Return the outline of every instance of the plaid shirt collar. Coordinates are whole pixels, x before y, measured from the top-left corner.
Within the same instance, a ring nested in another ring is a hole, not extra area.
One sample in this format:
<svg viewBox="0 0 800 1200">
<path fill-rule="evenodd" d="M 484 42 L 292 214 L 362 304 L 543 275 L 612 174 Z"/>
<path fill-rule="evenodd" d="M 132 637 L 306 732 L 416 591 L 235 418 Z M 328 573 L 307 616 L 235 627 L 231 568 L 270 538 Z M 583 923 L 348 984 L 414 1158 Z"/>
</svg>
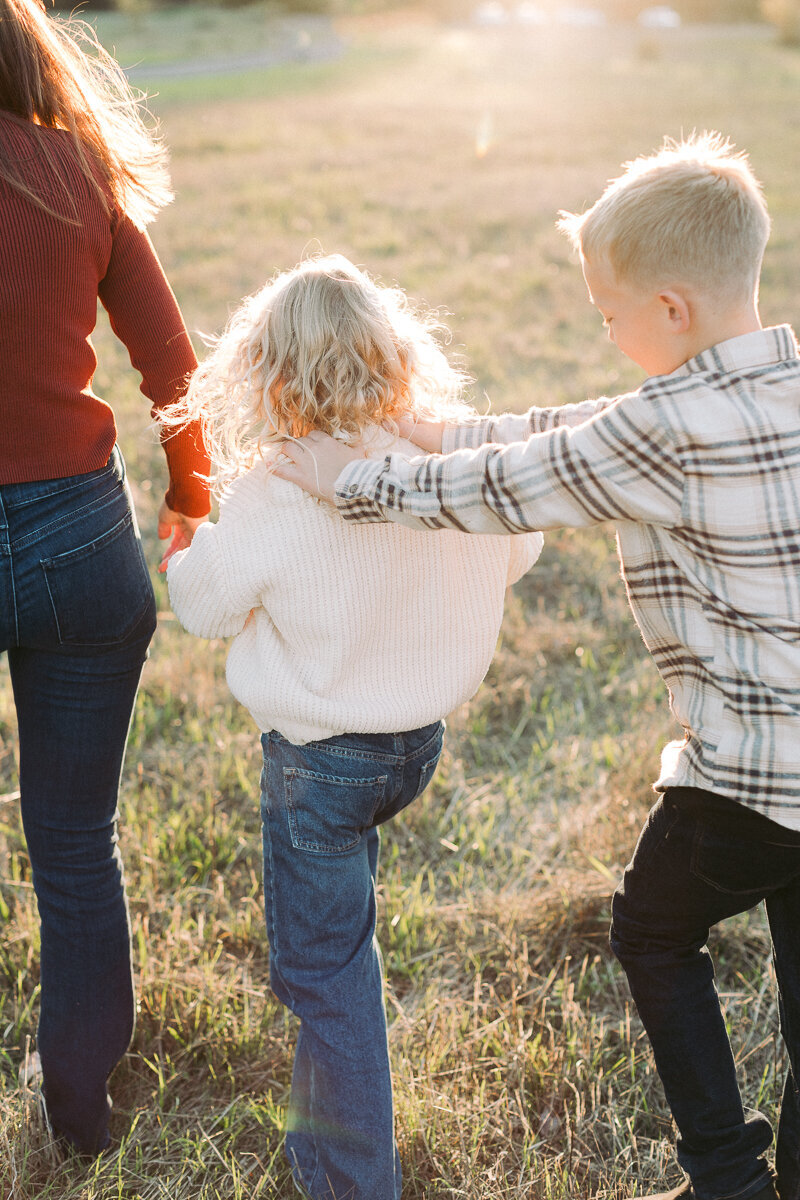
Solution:
<svg viewBox="0 0 800 1200">
<path fill-rule="evenodd" d="M 674 372 L 676 376 L 699 373 L 718 375 L 771 366 L 779 363 L 798 359 L 800 352 L 792 328 L 786 324 L 758 330 L 720 342 L 694 356 Z"/>
</svg>

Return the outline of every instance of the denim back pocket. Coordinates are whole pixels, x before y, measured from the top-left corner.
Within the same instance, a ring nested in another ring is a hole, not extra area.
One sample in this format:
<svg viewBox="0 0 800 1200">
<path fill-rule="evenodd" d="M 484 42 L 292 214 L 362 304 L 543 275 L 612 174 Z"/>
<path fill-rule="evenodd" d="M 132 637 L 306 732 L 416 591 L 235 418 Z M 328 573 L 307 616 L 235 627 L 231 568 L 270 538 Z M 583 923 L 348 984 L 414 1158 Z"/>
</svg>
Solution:
<svg viewBox="0 0 800 1200">
<path fill-rule="evenodd" d="M 780 888 L 796 881 L 800 875 L 800 846 L 787 829 L 786 843 L 762 841 L 754 837 L 733 837 L 709 821 L 701 820 L 698 824 L 692 847 L 691 869 L 693 874 L 718 892 L 734 896 L 751 897 L 753 905 Z"/>
<path fill-rule="evenodd" d="M 384 775 L 367 778 L 353 778 L 288 767 L 283 770 L 284 786 L 289 830 L 293 846 L 297 849 L 319 854 L 339 854 L 348 852 L 359 844 L 364 830 L 371 827 L 382 802 L 388 777 Z"/>
<path fill-rule="evenodd" d="M 41 561 L 61 645 L 93 647 L 121 644 L 139 627 L 149 609 L 155 625 L 155 604 L 152 586 L 132 514 L 129 510 L 120 520 L 100 536 L 83 545 Z"/>
</svg>

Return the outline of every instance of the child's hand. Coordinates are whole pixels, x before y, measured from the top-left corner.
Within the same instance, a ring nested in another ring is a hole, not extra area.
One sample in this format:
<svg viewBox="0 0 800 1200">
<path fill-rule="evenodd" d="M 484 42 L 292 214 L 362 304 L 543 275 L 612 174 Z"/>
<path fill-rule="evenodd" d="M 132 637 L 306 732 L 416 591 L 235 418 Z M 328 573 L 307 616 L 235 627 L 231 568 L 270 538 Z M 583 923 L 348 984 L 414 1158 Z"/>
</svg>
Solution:
<svg viewBox="0 0 800 1200">
<path fill-rule="evenodd" d="M 164 500 L 161 505 L 158 516 L 158 538 L 165 541 L 172 533 L 172 539 L 169 545 L 165 550 L 158 568 L 158 574 L 166 571 L 169 559 L 180 550 L 189 546 L 197 528 L 208 521 L 208 517 L 195 518 L 173 511 Z"/>
<path fill-rule="evenodd" d="M 351 462 L 364 456 L 363 451 L 356 450 L 318 431 L 314 431 L 305 437 L 284 441 L 275 461 L 274 474 L 299 486 L 312 495 L 332 503 L 334 501 L 336 480 L 343 469 Z"/>
<path fill-rule="evenodd" d="M 396 423 L 400 436 L 410 441 L 429 453 L 441 453 L 443 436 L 446 426 L 445 422 L 428 420 L 411 415 L 399 417 Z"/>
</svg>

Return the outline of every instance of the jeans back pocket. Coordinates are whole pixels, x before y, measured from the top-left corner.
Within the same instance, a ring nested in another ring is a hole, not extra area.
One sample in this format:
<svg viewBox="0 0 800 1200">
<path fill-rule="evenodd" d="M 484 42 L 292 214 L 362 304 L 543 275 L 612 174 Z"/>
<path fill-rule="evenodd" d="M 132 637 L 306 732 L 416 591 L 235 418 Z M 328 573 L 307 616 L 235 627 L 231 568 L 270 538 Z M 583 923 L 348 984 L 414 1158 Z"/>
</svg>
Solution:
<svg viewBox="0 0 800 1200">
<path fill-rule="evenodd" d="M 388 777 L 384 775 L 365 778 L 341 776 L 298 768 L 284 767 L 283 772 L 284 787 L 290 836 L 295 848 L 317 854 L 342 854 L 354 849 L 360 842 L 363 831 L 373 826 L 375 815 L 382 802 Z"/>
<path fill-rule="evenodd" d="M 133 633 L 138 631 L 148 611 L 155 626 L 155 603 L 152 586 L 132 514 L 129 510 L 118 522 L 101 535 L 85 544 L 41 561 L 60 643 L 66 646 L 100 647 L 121 644 Z"/>
<path fill-rule="evenodd" d="M 793 840 L 788 830 L 785 844 L 763 840 L 719 827 L 708 821 L 700 819 L 693 839 L 691 865 L 692 874 L 717 891 L 731 896 L 750 897 L 753 905 L 773 892 L 797 880 L 800 875 L 800 847 Z"/>
</svg>

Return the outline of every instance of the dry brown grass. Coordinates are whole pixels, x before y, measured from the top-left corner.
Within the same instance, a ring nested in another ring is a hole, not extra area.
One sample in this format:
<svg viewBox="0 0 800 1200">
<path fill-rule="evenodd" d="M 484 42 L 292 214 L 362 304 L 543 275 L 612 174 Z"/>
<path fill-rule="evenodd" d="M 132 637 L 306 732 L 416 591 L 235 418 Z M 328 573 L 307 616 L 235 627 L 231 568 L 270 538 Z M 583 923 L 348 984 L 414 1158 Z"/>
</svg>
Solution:
<svg viewBox="0 0 800 1200">
<path fill-rule="evenodd" d="M 565 244 L 554 231 L 555 212 L 589 203 L 620 162 L 684 128 L 719 127 L 751 151 L 776 218 L 763 289 L 764 317 L 798 322 L 796 271 L 800 214 L 794 178 L 800 128 L 793 119 L 800 62 L 760 30 L 690 29 L 654 41 L 624 27 L 600 33 L 474 30 L 382 20 L 346 26 L 350 49 L 339 65 L 164 83 L 158 104 L 172 151 L 178 200 L 155 226 L 154 237 L 192 329 L 218 330 L 230 305 L 315 245 L 342 252 L 453 315 L 454 342 L 497 409 L 566 400 L 636 385 L 638 375 L 604 340 Z M 669 1182 L 671 1131 L 647 1047 L 606 942 L 609 896 L 648 804 L 660 743 L 673 733 L 662 688 L 628 615 L 610 533 L 565 533 L 550 537 L 539 566 L 514 589 L 495 662 L 478 697 L 453 717 L 443 766 L 430 791 L 385 834 L 379 933 L 387 964 L 400 1141 L 409 1200 L 619 1198 Z M 194 643 L 166 616 L 157 635 L 137 710 L 122 797 L 123 843 L 130 885 L 141 1011 L 133 1048 L 114 1078 L 116 1150 L 94 1167 L 57 1166 L 31 1094 L 15 1083 L 34 1026 L 37 994 L 36 916 L 15 800 L 0 802 L 0 1009 L 3 1106 L 0 1118 L 0 1179 L 7 1198 L 227 1200 L 293 1195 L 279 1149 L 290 1070 L 291 1024 L 269 993 L 260 892 L 257 742 L 248 718 L 226 695 L 222 645 Z M 719 978 L 748 1100 L 774 1112 L 781 1065 L 765 928 L 754 914 L 740 918 L 715 936 Z M 97 386 L 117 410 L 150 557 L 163 468 L 123 352 L 101 327 Z M 0 679 L 0 794 L 16 790 L 13 708 L 5 676 Z M 137 54 L 161 26 L 149 15 L 129 35 Z M 179 21 L 165 27 L 180 54 Z M 124 58 L 125 29 L 117 24 L 114 37 Z"/>
</svg>

